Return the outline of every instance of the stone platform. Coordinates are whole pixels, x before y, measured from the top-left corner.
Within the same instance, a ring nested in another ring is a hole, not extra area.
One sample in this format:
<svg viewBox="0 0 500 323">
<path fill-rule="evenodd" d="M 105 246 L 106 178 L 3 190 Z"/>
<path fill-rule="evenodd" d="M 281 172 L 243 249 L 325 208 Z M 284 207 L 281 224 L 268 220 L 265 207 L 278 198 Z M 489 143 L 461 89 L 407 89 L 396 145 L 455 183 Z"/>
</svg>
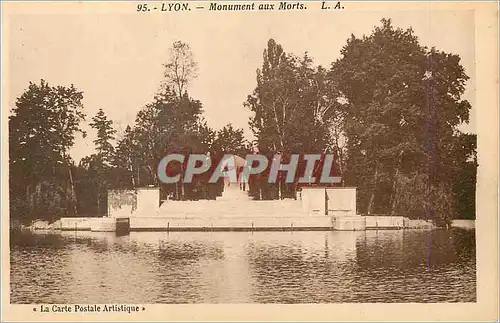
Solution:
<svg viewBox="0 0 500 323">
<path fill-rule="evenodd" d="M 421 220 L 412 220 L 399 216 L 361 216 L 356 213 L 356 188 L 336 188 L 310 187 L 302 189 L 297 200 L 291 199 L 264 201 L 254 201 L 237 185 L 227 185 L 222 196 L 214 200 L 186 201 L 160 200 L 159 188 L 146 188 L 133 191 L 110 191 L 108 195 L 108 217 L 100 218 L 63 218 L 55 228 L 63 230 L 118 231 L 282 231 L 316 230 L 357 231 L 377 229 L 432 228 L 432 223 Z"/>
<path fill-rule="evenodd" d="M 274 216 L 262 215 L 253 217 L 243 216 L 226 216 L 212 217 L 192 216 L 178 217 L 158 216 L 148 217 L 112 218 L 108 217 L 100 218 L 63 218 L 49 228 L 53 229 L 67 231 L 125 232 L 132 231 L 352 231 L 375 230 L 428 229 L 435 228 L 431 221 L 419 220 L 412 220 L 402 217 L 396 217 L 392 219 L 382 216 L 364 216 L 346 217 L 324 216 Z"/>
</svg>

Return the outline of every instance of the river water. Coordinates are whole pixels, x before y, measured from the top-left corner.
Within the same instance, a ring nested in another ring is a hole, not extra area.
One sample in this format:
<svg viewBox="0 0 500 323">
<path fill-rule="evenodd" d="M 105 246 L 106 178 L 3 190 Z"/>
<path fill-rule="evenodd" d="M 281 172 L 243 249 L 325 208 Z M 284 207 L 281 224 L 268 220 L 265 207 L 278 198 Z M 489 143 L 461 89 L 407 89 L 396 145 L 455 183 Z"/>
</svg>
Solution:
<svg viewBox="0 0 500 323">
<path fill-rule="evenodd" d="M 347 232 L 218 232 L 132 232 L 128 235 L 117 236 L 113 233 L 81 232 L 11 233 L 10 257 L 11 265 L 11 303 L 260 303 L 331 303 L 354 302 L 476 302 L 475 230 L 452 229 L 448 230 L 406 230 Z"/>
</svg>

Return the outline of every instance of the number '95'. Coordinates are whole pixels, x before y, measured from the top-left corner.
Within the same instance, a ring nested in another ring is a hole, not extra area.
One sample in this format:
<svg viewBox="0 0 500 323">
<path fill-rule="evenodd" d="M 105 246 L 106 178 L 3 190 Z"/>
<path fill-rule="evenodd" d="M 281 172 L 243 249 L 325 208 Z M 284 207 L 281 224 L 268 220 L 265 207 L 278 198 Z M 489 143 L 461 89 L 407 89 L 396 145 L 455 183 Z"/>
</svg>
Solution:
<svg viewBox="0 0 500 323">
<path fill-rule="evenodd" d="M 138 12 L 143 11 L 149 11 L 148 5 L 146 4 L 138 4 L 137 6 L 137 10 Z"/>
</svg>

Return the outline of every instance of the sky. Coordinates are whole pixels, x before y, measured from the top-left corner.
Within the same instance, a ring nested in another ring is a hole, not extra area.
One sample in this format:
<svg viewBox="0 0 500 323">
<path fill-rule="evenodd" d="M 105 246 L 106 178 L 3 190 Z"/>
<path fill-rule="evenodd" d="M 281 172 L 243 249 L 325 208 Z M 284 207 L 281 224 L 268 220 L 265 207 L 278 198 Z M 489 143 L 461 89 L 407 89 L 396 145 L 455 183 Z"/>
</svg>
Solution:
<svg viewBox="0 0 500 323">
<path fill-rule="evenodd" d="M 262 66 L 262 55 L 268 39 L 272 38 L 282 45 L 285 51 L 300 55 L 307 51 L 317 65 L 328 66 L 340 56 L 340 51 L 352 33 L 356 36 L 368 35 L 383 17 L 391 18 L 394 25 L 405 29 L 411 26 L 423 45 L 436 47 L 440 50 L 460 55 L 465 71 L 470 77 L 464 97 L 472 104 L 471 123 L 462 127 L 462 131 L 475 133 L 475 103 L 474 16 L 472 11 L 460 10 L 358 11 L 337 13 L 312 11 L 300 12 L 250 12 L 235 14 L 219 12 L 195 12 L 171 14 L 137 14 L 133 12 L 116 14 L 111 11 L 98 14 L 91 13 L 19 15 L 11 16 L 9 27 L 8 78 L 9 82 L 8 101 L 13 106 L 16 100 L 27 88 L 30 81 L 38 82 L 43 78 L 53 85 L 73 85 L 84 92 L 84 105 L 88 120 L 81 125 L 90 135 L 85 139 L 78 137 L 70 153 L 77 163 L 81 158 L 94 152 L 95 132 L 87 125 L 100 107 L 114 122 L 120 136 L 128 124 L 132 125 L 139 110 L 152 100 L 162 80 L 164 64 L 168 56 L 168 51 L 174 41 L 180 40 L 189 43 L 198 66 L 198 76 L 188 88 L 190 95 L 203 103 L 204 116 L 210 126 L 218 130 L 228 123 L 244 129 L 247 137 L 252 137 L 247 123 L 251 113 L 242 105 L 256 85 L 256 69 Z"/>
</svg>

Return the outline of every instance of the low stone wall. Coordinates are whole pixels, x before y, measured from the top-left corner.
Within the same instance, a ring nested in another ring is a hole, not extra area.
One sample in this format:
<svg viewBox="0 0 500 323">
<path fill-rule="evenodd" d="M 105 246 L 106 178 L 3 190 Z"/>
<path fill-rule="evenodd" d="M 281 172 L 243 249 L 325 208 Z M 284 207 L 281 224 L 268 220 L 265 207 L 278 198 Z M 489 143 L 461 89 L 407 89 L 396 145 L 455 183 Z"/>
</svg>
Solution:
<svg viewBox="0 0 500 323">
<path fill-rule="evenodd" d="M 332 225 L 331 218 L 323 216 L 310 216 L 306 217 L 260 217 L 256 218 L 242 217 L 218 217 L 210 218 L 188 217 L 184 218 L 164 217 L 144 217 L 130 218 L 130 231 L 137 231 L 160 230 L 163 231 L 179 231 L 198 230 L 202 231 L 219 230 L 235 231 L 240 230 L 248 231 L 257 230 L 321 230 L 332 230 Z"/>
<path fill-rule="evenodd" d="M 87 217 L 85 218 L 62 218 L 54 223 L 51 229 L 66 231 L 85 231 L 108 232 L 115 232 L 118 228 L 118 224 L 120 224 L 120 229 L 124 228 L 128 232 L 128 228 L 129 218 L 98 217 Z"/>
<path fill-rule="evenodd" d="M 456 219 L 452 221 L 451 225 L 452 227 L 470 229 L 474 229 L 475 227 L 475 220 Z"/>
<path fill-rule="evenodd" d="M 66 218 L 62 218 L 52 223 L 47 222 L 49 221 L 40 220 L 36 220 L 26 228 L 37 230 L 69 230 L 73 231 L 86 230 L 90 230 L 90 222 L 95 218 L 85 217 L 68 217 Z"/>
<path fill-rule="evenodd" d="M 404 227 L 410 229 L 431 229 L 436 227 L 433 223 L 433 222 L 429 220 L 417 219 L 412 219 L 404 218 Z"/>
<path fill-rule="evenodd" d="M 369 229 L 375 229 L 382 228 L 380 229 L 386 228 L 395 229 L 404 228 L 404 217 L 402 216 L 366 216 L 366 228 Z"/>
<path fill-rule="evenodd" d="M 111 217 L 95 218 L 63 218 L 59 220 L 59 226 L 53 226 L 54 229 L 78 231 L 83 230 L 97 231 L 102 232 L 129 231 L 271 231 L 316 230 L 361 231 L 369 229 L 427 229 L 434 228 L 433 222 L 422 220 L 412 220 L 399 216 L 342 216 L 338 217 L 324 216 L 312 216 L 265 216 L 253 217 L 243 216 L 199 217 L 195 216 L 177 217 L 162 217 L 158 216 L 146 217 L 115 218 Z M 125 230 L 119 230 L 118 226 L 125 228 Z"/>
<path fill-rule="evenodd" d="M 369 229 L 425 229 L 430 229 L 436 226 L 430 221 L 425 220 L 421 219 L 411 219 L 401 216 L 366 216 L 366 228 Z"/>
<path fill-rule="evenodd" d="M 338 217 L 332 218 L 333 229 L 339 231 L 361 231 L 366 230 L 366 217 L 358 216 L 341 216 L 343 217 Z"/>
<path fill-rule="evenodd" d="M 106 217 L 104 218 L 98 218 L 92 221 L 90 221 L 91 227 L 90 226 L 91 231 L 100 232 L 115 232 L 116 230 L 116 218 Z"/>
<path fill-rule="evenodd" d="M 74 217 L 69 218 L 62 218 L 59 220 L 55 222 L 53 227 L 54 229 L 67 230 L 77 231 L 82 230 L 82 231 L 91 230 L 91 223 L 93 219 L 97 219 L 99 218 L 79 217 Z"/>
</svg>

